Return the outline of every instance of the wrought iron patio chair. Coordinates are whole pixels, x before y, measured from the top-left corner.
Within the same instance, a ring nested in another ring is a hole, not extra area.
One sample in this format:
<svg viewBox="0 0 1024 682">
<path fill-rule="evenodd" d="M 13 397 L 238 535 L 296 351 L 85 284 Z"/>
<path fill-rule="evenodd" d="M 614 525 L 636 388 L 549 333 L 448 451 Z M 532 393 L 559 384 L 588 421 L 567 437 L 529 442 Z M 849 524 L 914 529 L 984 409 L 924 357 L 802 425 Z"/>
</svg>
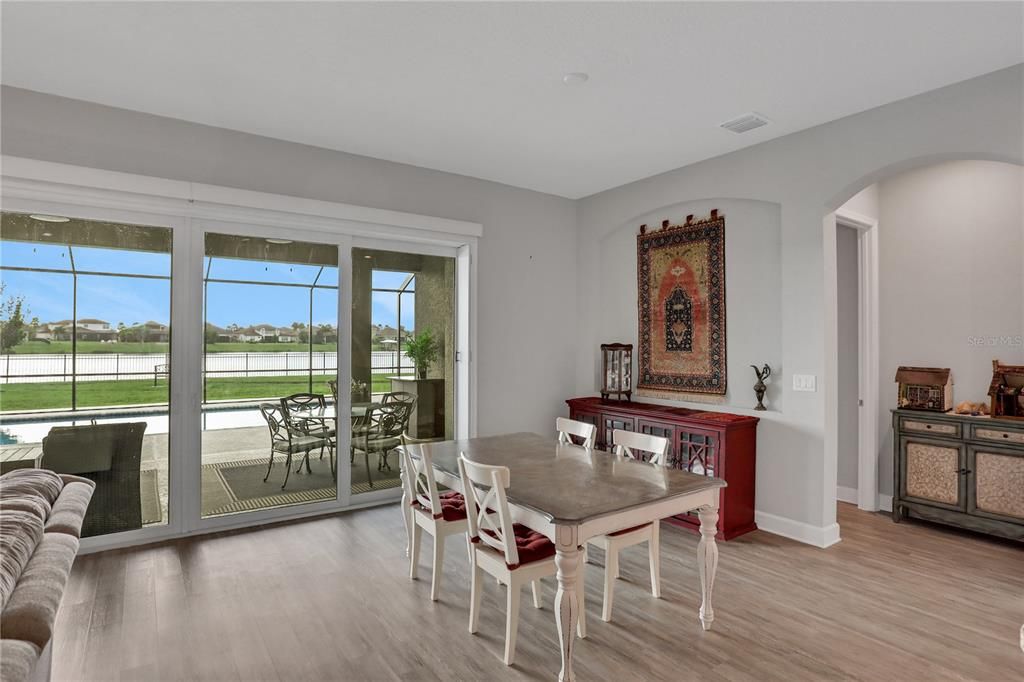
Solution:
<svg viewBox="0 0 1024 682">
<path fill-rule="evenodd" d="M 322 454 L 323 449 L 329 447 L 329 440 L 324 437 L 304 434 L 288 427 L 282 408 L 272 403 L 263 403 L 259 407 L 261 413 L 267 423 L 271 438 L 271 449 L 267 472 L 264 482 L 268 480 L 273 466 L 275 452 L 286 456 L 285 464 L 286 472 L 282 490 L 286 487 L 290 473 L 294 454 L 302 452 L 303 458 L 295 472 L 300 471 L 304 462 L 308 474 L 312 472 L 309 461 L 309 452 L 316 449 L 320 449 Z M 331 450 L 330 460 L 332 475 L 336 473 L 335 460 L 333 450 Z"/>
<path fill-rule="evenodd" d="M 374 487 L 369 466 L 369 455 L 372 451 L 378 454 L 378 471 L 390 468 L 387 458 L 389 453 L 401 444 L 401 436 L 406 430 L 411 412 L 407 403 L 394 403 L 386 405 L 375 405 L 366 412 L 366 430 L 353 438 L 354 448 L 363 452 L 369 486 Z"/>
<path fill-rule="evenodd" d="M 416 402 L 416 396 L 410 392 L 400 391 L 385 393 L 381 401 L 382 404 L 403 403 L 407 403 L 412 404 Z"/>
<path fill-rule="evenodd" d="M 324 394 L 312 393 L 298 393 L 281 398 L 281 408 L 289 428 L 297 430 L 301 435 L 312 436 L 329 439 L 328 447 L 333 451 L 336 435 L 336 430 L 325 417 L 320 419 L 294 414 L 303 410 L 326 409 L 326 400 Z"/>
</svg>

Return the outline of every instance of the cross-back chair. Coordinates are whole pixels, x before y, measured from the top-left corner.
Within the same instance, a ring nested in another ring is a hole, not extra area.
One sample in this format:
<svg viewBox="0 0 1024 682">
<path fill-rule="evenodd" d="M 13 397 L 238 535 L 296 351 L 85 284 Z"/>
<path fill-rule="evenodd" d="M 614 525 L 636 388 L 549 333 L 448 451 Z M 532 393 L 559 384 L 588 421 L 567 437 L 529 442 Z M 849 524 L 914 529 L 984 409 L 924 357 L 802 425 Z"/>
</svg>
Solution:
<svg viewBox="0 0 1024 682">
<path fill-rule="evenodd" d="M 614 592 L 614 582 L 619 576 L 619 552 L 627 547 L 648 542 L 652 596 L 660 599 L 660 522 L 652 522 L 588 539 L 588 544 L 603 548 L 605 555 L 605 567 L 602 618 L 606 622 L 611 620 L 611 615 Z M 616 429 L 611 436 L 615 455 L 648 463 L 654 466 L 668 466 L 668 439 L 657 436 Z M 584 549 L 584 562 L 588 554 Z"/>
<path fill-rule="evenodd" d="M 416 580 L 422 531 L 429 533 L 434 538 L 431 592 L 431 601 L 437 601 L 443 569 L 444 547 L 447 536 L 466 534 L 468 527 L 464 496 L 456 491 L 439 492 L 434 473 L 429 441 L 414 439 L 403 433 L 399 449 L 402 472 L 404 511 L 407 511 L 406 521 L 409 534 L 410 580 Z"/>
<path fill-rule="evenodd" d="M 477 633 L 483 585 L 482 572 L 486 572 L 507 586 L 507 604 L 504 661 L 507 666 L 513 663 L 516 645 L 521 589 L 527 582 L 531 584 L 535 608 L 541 608 L 539 579 L 556 575 L 554 543 L 540 533 L 513 522 L 505 491 L 510 484 L 510 472 L 507 467 L 488 465 L 472 462 L 463 453 L 459 459 L 459 470 L 463 488 L 469 532 L 472 576 L 469 633 Z M 586 636 L 583 616 L 583 579 L 577 581 L 580 615 L 578 631 L 580 637 Z"/>
<path fill-rule="evenodd" d="M 587 448 L 594 448 L 596 439 L 596 426 L 594 425 L 562 417 L 556 418 L 556 429 L 559 435 L 558 439 L 560 443 L 564 443 L 577 444 Z"/>
</svg>

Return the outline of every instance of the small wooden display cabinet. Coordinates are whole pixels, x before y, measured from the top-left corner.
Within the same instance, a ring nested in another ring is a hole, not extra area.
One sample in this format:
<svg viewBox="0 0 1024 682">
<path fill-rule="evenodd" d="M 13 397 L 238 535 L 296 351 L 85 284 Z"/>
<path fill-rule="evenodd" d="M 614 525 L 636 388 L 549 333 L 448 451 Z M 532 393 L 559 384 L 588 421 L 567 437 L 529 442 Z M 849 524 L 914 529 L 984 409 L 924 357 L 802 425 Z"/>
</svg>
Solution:
<svg viewBox="0 0 1024 682">
<path fill-rule="evenodd" d="M 570 418 L 595 425 L 597 429 L 596 447 L 611 450 L 612 432 L 616 429 L 640 432 L 668 438 L 670 466 L 723 479 L 729 484 L 721 491 L 717 540 L 729 540 L 756 529 L 754 517 L 756 453 L 756 433 L 758 418 L 722 412 L 715 412 L 637 402 L 606 400 L 596 397 L 568 399 Z M 666 521 L 697 533 L 700 523 L 696 513 L 674 516 Z"/>
<path fill-rule="evenodd" d="M 908 518 L 923 519 L 1017 540 L 1024 540 L 1024 421 L 895 409 L 893 415 L 895 453 L 893 517 L 896 522 Z"/>
</svg>

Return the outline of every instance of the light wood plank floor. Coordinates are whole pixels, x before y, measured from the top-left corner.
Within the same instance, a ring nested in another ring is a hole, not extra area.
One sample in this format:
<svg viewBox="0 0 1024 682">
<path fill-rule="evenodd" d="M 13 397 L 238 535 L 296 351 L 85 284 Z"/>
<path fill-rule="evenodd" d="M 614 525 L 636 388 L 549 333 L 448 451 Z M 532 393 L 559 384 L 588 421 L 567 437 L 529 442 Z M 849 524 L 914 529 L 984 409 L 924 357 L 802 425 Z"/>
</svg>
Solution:
<svg viewBox="0 0 1024 682">
<path fill-rule="evenodd" d="M 552 605 L 554 582 L 545 581 L 543 610 L 535 610 L 524 590 L 516 665 L 510 669 L 501 664 L 505 589 L 487 580 L 479 635 L 467 634 L 468 575 L 464 544 L 449 539 L 441 602 L 429 602 L 430 537 L 425 534 L 420 581 L 407 580 L 403 528 L 397 507 L 390 506 L 288 524 L 79 557 L 63 601 L 54 650 L 54 680 L 552 680 L 560 667 Z M 886 517 L 839 505 L 843 542 L 823 551 L 759 531 L 720 546 L 720 565 L 715 593 L 715 630 L 704 634 L 698 624 L 699 587 L 695 557 L 696 537 L 666 526 L 662 533 L 663 599 L 650 598 L 644 547 L 624 551 L 612 624 L 600 622 L 601 552 L 593 551 L 587 577 L 589 639 L 578 643 L 576 657 L 580 680 L 984 680 L 998 682 L 1024 679 L 1024 656 L 1017 643 L 1024 612 L 1024 550 L 1020 546 L 913 523 L 894 524 Z"/>
</svg>

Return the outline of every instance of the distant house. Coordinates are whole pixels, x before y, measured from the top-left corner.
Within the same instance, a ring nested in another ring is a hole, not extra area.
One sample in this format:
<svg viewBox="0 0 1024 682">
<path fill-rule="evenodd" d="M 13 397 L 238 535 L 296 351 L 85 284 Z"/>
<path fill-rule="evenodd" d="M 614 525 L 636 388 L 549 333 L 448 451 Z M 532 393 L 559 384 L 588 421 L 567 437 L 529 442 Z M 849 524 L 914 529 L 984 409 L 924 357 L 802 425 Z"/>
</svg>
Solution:
<svg viewBox="0 0 1024 682">
<path fill-rule="evenodd" d="M 95 341 L 116 342 L 118 338 L 118 330 L 111 327 L 109 322 L 93 318 L 84 318 L 77 321 L 77 326 L 73 320 L 62 320 L 42 324 L 30 331 L 30 338 L 35 340 L 58 341 L 71 341 L 73 330 L 78 341 Z"/>
<path fill-rule="evenodd" d="M 168 342 L 170 338 L 170 331 L 167 325 L 153 321 L 147 321 L 141 325 L 142 331 L 142 337 L 145 342 Z"/>
<path fill-rule="evenodd" d="M 291 328 L 282 327 L 277 329 L 277 342 L 282 343 L 294 343 L 298 341 L 298 332 Z"/>
<path fill-rule="evenodd" d="M 231 330 L 219 327 L 211 323 L 206 323 L 206 329 L 208 337 L 212 336 L 212 341 L 217 342 L 231 342 L 237 340 L 237 333 Z"/>
<path fill-rule="evenodd" d="M 255 327 L 250 326 L 250 327 L 241 328 L 234 332 L 235 341 L 248 343 L 253 342 L 261 342 L 263 337 L 257 331 Z"/>
</svg>

